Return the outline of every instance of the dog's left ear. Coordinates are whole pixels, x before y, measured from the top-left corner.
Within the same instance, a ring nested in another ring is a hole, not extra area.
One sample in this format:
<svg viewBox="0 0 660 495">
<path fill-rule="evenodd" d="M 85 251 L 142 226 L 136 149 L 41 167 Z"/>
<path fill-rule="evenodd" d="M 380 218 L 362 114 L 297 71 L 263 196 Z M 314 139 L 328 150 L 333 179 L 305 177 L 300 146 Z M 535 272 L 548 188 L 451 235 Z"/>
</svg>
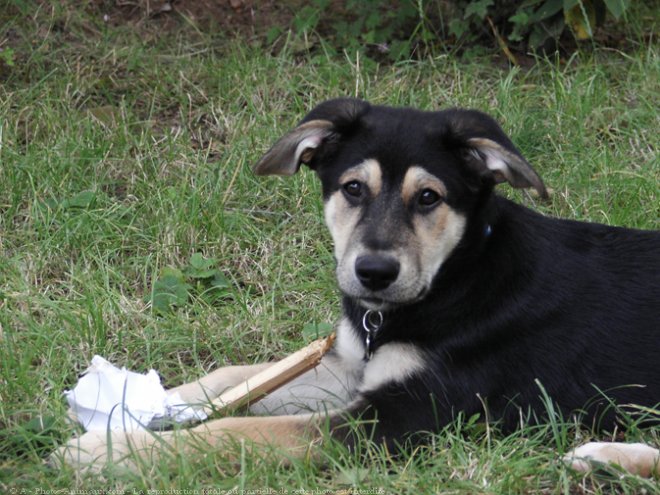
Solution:
<svg viewBox="0 0 660 495">
<path fill-rule="evenodd" d="M 497 183 L 506 181 L 512 186 L 518 188 L 534 188 L 541 198 L 547 198 L 548 194 L 542 179 L 515 147 L 508 137 L 493 118 L 481 112 L 470 110 L 449 110 L 449 132 L 451 141 L 467 151 L 467 164 L 479 173 L 489 176 Z"/>
</svg>

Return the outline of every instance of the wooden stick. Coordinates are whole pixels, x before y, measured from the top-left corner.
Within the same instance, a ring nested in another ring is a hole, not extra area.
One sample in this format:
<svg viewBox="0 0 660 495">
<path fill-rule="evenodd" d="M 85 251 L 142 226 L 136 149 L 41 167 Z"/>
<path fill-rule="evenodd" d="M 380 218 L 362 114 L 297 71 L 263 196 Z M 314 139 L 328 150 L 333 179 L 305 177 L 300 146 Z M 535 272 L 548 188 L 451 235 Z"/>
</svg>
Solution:
<svg viewBox="0 0 660 495">
<path fill-rule="evenodd" d="M 204 407 L 204 411 L 208 416 L 219 410 L 230 412 L 248 403 L 252 404 L 256 402 L 267 394 L 287 383 L 303 373 L 317 366 L 323 356 L 331 347 L 335 339 L 334 333 L 326 338 L 316 340 L 307 346 L 277 362 L 263 371 L 249 378 L 242 383 L 228 390 L 212 401 L 210 406 Z"/>
</svg>

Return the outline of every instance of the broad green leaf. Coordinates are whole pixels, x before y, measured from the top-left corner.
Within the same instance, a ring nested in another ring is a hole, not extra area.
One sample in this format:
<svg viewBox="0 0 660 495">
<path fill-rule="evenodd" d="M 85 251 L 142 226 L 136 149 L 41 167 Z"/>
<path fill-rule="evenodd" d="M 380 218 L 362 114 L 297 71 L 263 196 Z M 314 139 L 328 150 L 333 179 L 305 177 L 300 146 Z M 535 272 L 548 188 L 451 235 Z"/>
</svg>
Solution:
<svg viewBox="0 0 660 495">
<path fill-rule="evenodd" d="M 449 21 L 449 32 L 457 38 L 459 38 L 467 31 L 469 27 L 469 23 L 460 19 L 456 18 Z"/>
<path fill-rule="evenodd" d="M 522 9 L 528 7 L 534 6 L 539 4 L 543 2 L 545 0 L 526 0 L 520 4 L 519 9 Z"/>
<path fill-rule="evenodd" d="M 535 24 L 532 28 L 532 30 L 529 36 L 528 43 L 531 48 L 536 49 L 542 46 L 543 44 L 550 36 L 543 27 L 539 24 Z"/>
<path fill-rule="evenodd" d="M 154 310 L 158 312 L 163 313 L 170 311 L 173 307 L 184 306 L 188 301 L 191 286 L 175 273 L 170 273 L 163 276 L 154 283 L 150 299 Z M 171 269 L 172 272 L 179 271 L 175 269 Z"/>
<path fill-rule="evenodd" d="M 390 50 L 388 55 L 391 60 L 397 61 L 405 58 L 409 55 L 411 47 L 411 42 L 407 40 L 403 41 L 398 40 L 394 40 L 390 45 Z"/>
<path fill-rule="evenodd" d="M 184 282 L 185 280 L 184 274 L 179 269 L 171 267 L 165 267 L 161 269 L 159 278 L 169 277 L 173 277 L 180 281 L 180 282 Z"/>
<path fill-rule="evenodd" d="M 593 34 L 593 28 L 596 24 L 596 16 L 595 11 L 591 2 L 584 1 L 581 5 L 577 5 L 568 11 L 565 11 L 564 16 L 566 23 L 574 33 L 577 39 L 582 40 L 591 38 Z"/>
<path fill-rule="evenodd" d="M 548 18 L 556 14 L 562 10 L 563 6 L 563 0 L 548 0 L 532 15 L 532 21 L 537 22 Z"/>
<path fill-rule="evenodd" d="M 630 0 L 603 0 L 606 6 L 608 11 L 618 20 L 624 13 L 628 8 L 630 4 Z"/>
<path fill-rule="evenodd" d="M 216 289 L 225 289 L 231 287 L 230 281 L 226 277 L 216 270 L 216 274 L 211 281 L 210 286 Z"/>
<path fill-rule="evenodd" d="M 474 15 L 480 19 L 484 19 L 488 12 L 488 8 L 494 4 L 494 0 L 479 0 L 470 2 L 465 9 L 464 15 L 464 19 L 468 19 L 470 17 Z"/>
<path fill-rule="evenodd" d="M 194 253 L 190 259 L 190 264 L 193 268 L 198 269 L 204 270 L 209 268 L 215 264 L 215 260 L 211 258 L 204 258 L 201 253 Z"/>
<path fill-rule="evenodd" d="M 520 25 L 525 26 L 528 24 L 529 20 L 529 16 L 526 12 L 520 11 L 515 14 L 508 19 L 510 22 L 516 25 Z"/>
<path fill-rule="evenodd" d="M 64 208 L 80 208 L 82 209 L 91 207 L 95 203 L 96 197 L 96 193 L 92 191 L 83 191 L 70 198 L 71 199 L 66 199 L 61 202 L 61 206 Z"/>
<path fill-rule="evenodd" d="M 189 277 L 195 279 L 209 279 L 219 273 L 217 269 L 213 267 L 217 260 L 210 258 L 205 258 L 199 253 L 194 253 L 190 259 L 190 265 L 184 269 L 184 274 Z"/>
</svg>

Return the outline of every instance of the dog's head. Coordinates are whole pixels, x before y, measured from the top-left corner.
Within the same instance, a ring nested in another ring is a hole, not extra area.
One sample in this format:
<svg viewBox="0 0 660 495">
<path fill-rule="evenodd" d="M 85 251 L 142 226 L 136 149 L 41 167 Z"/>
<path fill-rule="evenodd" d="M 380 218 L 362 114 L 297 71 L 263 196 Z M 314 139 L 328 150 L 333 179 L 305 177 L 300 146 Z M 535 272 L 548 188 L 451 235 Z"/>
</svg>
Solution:
<svg viewBox="0 0 660 495">
<path fill-rule="evenodd" d="M 356 300 L 365 308 L 382 310 L 419 301 L 429 291 L 440 268 L 453 253 L 468 229 L 473 212 L 497 183 L 505 181 L 516 187 L 534 187 L 542 197 L 547 195 L 543 182 L 492 118 L 477 111 L 454 109 L 436 112 L 374 106 L 358 99 L 338 99 L 324 102 L 311 111 L 298 126 L 279 140 L 253 168 L 257 175 L 293 175 L 304 164 L 315 170 L 322 182 L 325 220 L 333 238 L 339 285 L 344 294 Z"/>
</svg>

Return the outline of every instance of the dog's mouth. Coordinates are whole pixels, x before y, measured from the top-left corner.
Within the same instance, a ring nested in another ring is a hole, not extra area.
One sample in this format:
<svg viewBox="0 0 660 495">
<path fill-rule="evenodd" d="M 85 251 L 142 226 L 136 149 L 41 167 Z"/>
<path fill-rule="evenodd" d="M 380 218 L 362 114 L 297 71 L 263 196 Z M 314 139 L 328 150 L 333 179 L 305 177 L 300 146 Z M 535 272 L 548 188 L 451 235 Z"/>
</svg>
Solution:
<svg viewBox="0 0 660 495">
<path fill-rule="evenodd" d="M 391 307 L 390 303 L 382 299 L 378 298 L 359 298 L 358 300 L 361 306 L 374 311 L 382 311 Z"/>
<path fill-rule="evenodd" d="M 415 297 L 401 300 L 380 298 L 376 297 L 356 297 L 361 306 L 374 311 L 382 311 L 391 309 L 402 306 L 406 306 L 417 302 L 423 299 L 428 292 L 428 287 L 423 287 Z"/>
</svg>

